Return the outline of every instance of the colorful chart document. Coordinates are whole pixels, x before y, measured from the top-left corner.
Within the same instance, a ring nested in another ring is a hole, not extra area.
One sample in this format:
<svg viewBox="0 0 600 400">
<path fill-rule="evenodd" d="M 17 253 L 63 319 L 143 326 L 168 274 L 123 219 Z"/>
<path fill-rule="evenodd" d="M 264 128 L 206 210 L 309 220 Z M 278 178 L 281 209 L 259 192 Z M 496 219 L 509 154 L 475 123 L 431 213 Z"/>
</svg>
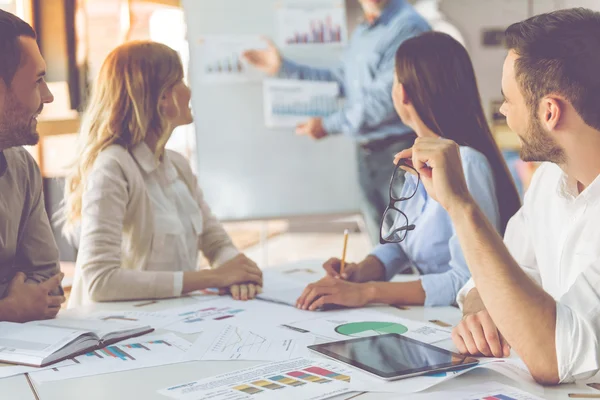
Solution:
<svg viewBox="0 0 600 400">
<path fill-rule="evenodd" d="M 341 107 L 342 103 L 339 97 L 340 90 L 337 82 L 323 82 L 277 79 L 268 79 L 263 82 L 265 125 L 270 128 L 294 128 L 299 124 L 313 117 L 326 117 L 338 111 Z"/>
<path fill-rule="evenodd" d="M 258 300 L 253 300 L 244 302 L 233 300 L 232 298 L 222 296 L 210 301 L 204 301 L 168 311 L 180 320 L 164 327 L 165 329 L 186 334 L 200 333 L 212 326 L 217 325 L 223 326 L 228 325 L 234 325 L 249 329 L 259 326 L 278 326 L 282 323 L 295 320 L 311 318 L 315 313 L 295 309 L 291 307 Z"/>
<path fill-rule="evenodd" d="M 463 387 L 458 390 L 445 390 L 444 392 L 416 395 L 404 398 L 408 400 L 444 400 L 448 399 L 461 400 L 543 400 L 542 398 L 513 387 L 494 382 L 485 382 L 485 383 Z"/>
<path fill-rule="evenodd" d="M 200 399 L 223 400 L 263 399 L 267 400 L 296 399 L 318 400 L 325 399 L 352 391 L 350 383 L 351 379 L 348 369 L 336 363 L 301 358 L 283 362 L 273 363 L 246 369 L 196 381 L 173 386 L 159 391 L 160 394 L 176 399 Z"/>
<path fill-rule="evenodd" d="M 343 0 L 286 0 L 282 7 L 280 7 L 277 14 L 278 20 L 279 43 L 283 46 L 296 46 L 311 45 L 315 46 L 332 45 L 343 46 L 347 41 L 347 25 L 345 5 Z"/>
<path fill-rule="evenodd" d="M 119 322 L 123 323 L 140 324 L 151 326 L 153 328 L 158 329 L 176 321 L 177 317 L 167 312 L 153 312 L 130 310 L 125 311 L 105 311 L 92 314 L 86 317 L 87 318 L 97 320 Z"/>
<path fill-rule="evenodd" d="M 191 347 L 191 343 L 171 333 L 162 335 L 147 336 L 130 340 L 82 355 L 72 359 L 76 365 L 52 368 L 44 371 L 29 374 L 35 381 L 40 382 L 55 381 L 129 370 L 145 368 L 182 362 L 190 361 L 188 351 Z"/>
<path fill-rule="evenodd" d="M 297 330 L 304 330 L 320 337 L 336 340 L 344 340 L 356 337 L 361 337 L 395 333 L 403 335 L 422 342 L 431 344 L 451 338 L 451 330 L 447 328 L 442 328 L 435 325 L 406 319 L 367 309 L 361 310 L 348 310 L 315 314 L 314 318 L 284 324 L 289 328 Z"/>
<path fill-rule="evenodd" d="M 314 337 L 310 336 L 300 335 L 279 330 L 276 336 L 273 332 L 261 331 L 254 329 L 250 330 L 231 325 L 226 325 L 221 327 L 214 327 L 202 333 L 190 350 L 191 356 L 197 360 L 245 360 L 272 361 L 287 360 L 304 356 L 309 356 L 308 346 L 314 344 Z"/>
</svg>

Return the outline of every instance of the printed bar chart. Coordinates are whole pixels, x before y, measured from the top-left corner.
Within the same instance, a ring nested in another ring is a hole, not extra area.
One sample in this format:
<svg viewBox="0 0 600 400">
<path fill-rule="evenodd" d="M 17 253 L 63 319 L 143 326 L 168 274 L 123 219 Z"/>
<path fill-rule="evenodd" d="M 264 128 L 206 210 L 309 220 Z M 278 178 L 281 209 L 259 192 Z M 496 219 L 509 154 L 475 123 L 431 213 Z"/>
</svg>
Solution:
<svg viewBox="0 0 600 400">
<path fill-rule="evenodd" d="M 286 39 L 286 44 L 306 44 L 310 43 L 314 44 L 337 43 L 341 43 L 342 39 L 342 35 L 341 26 L 332 24 L 332 18 L 328 15 L 325 19 L 325 21 L 321 20 L 314 20 L 310 21 L 310 32 L 296 32 L 293 36 Z"/>
<path fill-rule="evenodd" d="M 299 81 L 295 80 L 271 79 L 263 81 L 265 124 L 269 127 L 294 127 L 299 123 L 305 122 L 309 118 L 317 117 L 324 118 L 340 110 L 341 104 L 339 97 L 339 85 L 333 82 Z"/>
<path fill-rule="evenodd" d="M 345 8 L 342 2 L 335 0 L 320 3 L 300 1 L 289 3 L 278 11 L 279 35 L 279 41 L 281 45 L 290 46 L 315 45 L 345 45 L 347 37 L 347 25 Z"/>
</svg>

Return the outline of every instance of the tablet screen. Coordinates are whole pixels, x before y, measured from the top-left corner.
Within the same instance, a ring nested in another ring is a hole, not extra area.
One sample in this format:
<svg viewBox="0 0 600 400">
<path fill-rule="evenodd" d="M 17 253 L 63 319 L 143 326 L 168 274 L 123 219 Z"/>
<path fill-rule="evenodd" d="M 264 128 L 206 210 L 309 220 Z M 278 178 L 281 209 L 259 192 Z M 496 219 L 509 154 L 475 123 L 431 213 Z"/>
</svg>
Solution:
<svg viewBox="0 0 600 400">
<path fill-rule="evenodd" d="M 310 348 L 323 354 L 385 378 L 407 375 L 425 371 L 430 371 L 477 363 L 476 359 L 457 354 L 396 334 L 382 335 L 312 346 Z"/>
</svg>

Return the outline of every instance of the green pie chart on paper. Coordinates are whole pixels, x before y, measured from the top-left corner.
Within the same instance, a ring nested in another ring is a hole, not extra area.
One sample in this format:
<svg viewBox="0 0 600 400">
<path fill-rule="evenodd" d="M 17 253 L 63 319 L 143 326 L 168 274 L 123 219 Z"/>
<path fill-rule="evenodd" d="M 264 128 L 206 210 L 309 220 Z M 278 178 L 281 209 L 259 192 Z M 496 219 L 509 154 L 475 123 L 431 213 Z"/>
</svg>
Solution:
<svg viewBox="0 0 600 400">
<path fill-rule="evenodd" d="M 409 331 L 407 327 L 401 324 L 390 322 L 354 322 L 340 325 L 335 328 L 336 332 L 342 335 L 354 337 L 364 337 L 394 333 L 403 334 Z"/>
</svg>

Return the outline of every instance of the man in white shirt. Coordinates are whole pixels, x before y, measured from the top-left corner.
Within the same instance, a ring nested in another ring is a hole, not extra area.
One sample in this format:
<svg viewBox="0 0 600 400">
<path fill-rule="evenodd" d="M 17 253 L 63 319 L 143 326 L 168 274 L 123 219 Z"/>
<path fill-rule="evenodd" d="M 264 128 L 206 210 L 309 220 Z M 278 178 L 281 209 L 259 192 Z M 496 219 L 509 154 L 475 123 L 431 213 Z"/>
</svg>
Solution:
<svg viewBox="0 0 600 400">
<path fill-rule="evenodd" d="M 460 352 L 481 355 L 508 356 L 511 347 L 519 354 L 537 381 L 546 384 L 562 383 L 594 376 L 600 369 L 600 187 L 600 13 L 584 9 L 570 9 L 537 16 L 509 27 L 507 31 L 508 55 L 504 64 L 502 87 L 505 100 L 502 110 L 510 127 L 522 138 L 521 157 L 527 161 L 545 161 L 534 176 L 522 208 L 509 222 L 504 243 L 469 194 L 465 183 L 457 145 L 445 139 L 418 140 L 413 148 L 401 153 L 398 157 L 411 157 L 429 194 L 438 200 L 451 216 L 473 278 L 459 294 L 458 302 L 463 306 L 464 318 L 452 333 L 454 341 Z"/>
</svg>

